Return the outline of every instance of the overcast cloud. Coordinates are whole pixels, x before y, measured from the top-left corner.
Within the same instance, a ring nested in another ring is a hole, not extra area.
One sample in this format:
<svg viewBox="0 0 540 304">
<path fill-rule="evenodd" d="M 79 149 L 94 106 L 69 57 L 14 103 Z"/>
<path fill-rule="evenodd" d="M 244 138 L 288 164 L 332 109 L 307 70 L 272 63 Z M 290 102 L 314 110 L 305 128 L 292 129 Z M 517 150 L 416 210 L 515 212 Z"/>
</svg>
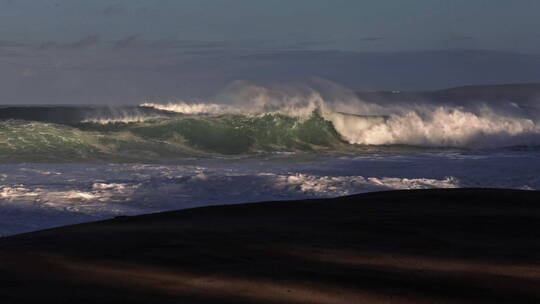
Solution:
<svg viewBox="0 0 540 304">
<path fill-rule="evenodd" d="M 149 98 L 195 98 L 214 94 L 233 81 L 274 82 L 301 81 L 316 77 L 338 82 L 355 90 L 427 90 L 468 84 L 540 82 L 540 40 L 537 33 L 540 23 L 536 13 L 540 8 L 540 1 L 464 0 L 447 1 L 437 0 L 380 1 L 326 0 L 265 1 L 259 0 L 138 0 L 94 1 L 76 0 L 0 0 L 0 103 L 138 103 Z"/>
</svg>

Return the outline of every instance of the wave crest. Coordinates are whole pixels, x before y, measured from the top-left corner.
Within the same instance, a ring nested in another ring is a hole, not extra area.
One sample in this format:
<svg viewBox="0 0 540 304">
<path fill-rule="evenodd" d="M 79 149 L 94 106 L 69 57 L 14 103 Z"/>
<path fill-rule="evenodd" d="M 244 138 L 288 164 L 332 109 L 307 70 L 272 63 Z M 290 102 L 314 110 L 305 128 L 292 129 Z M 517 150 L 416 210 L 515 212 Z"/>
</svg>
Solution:
<svg viewBox="0 0 540 304">
<path fill-rule="evenodd" d="M 440 107 L 431 111 L 423 114 L 413 111 L 406 112 L 402 114 L 392 114 L 385 118 L 372 118 L 358 117 L 336 113 L 327 113 L 323 116 L 332 122 L 334 126 L 341 136 L 351 144 L 370 145 L 404 145 L 438 147 L 479 148 L 489 148 L 522 145 L 540 145 L 540 126 L 532 120 L 527 118 L 517 118 L 498 115 L 490 111 L 480 115 L 462 110 Z"/>
<path fill-rule="evenodd" d="M 353 145 L 404 145 L 424 147 L 493 148 L 521 145 L 540 145 L 540 127 L 538 119 L 529 116 L 525 110 L 512 106 L 512 113 L 482 103 L 469 106 L 470 107 L 421 103 L 396 103 L 382 105 L 363 101 L 351 94 L 334 94 L 330 97 L 313 90 L 301 93 L 280 91 L 249 85 L 225 96 L 218 97 L 210 103 L 188 103 L 184 102 L 163 104 L 155 103 L 146 103 L 141 106 L 183 114 L 209 114 L 216 115 L 235 114 L 254 115 L 278 113 L 295 117 L 308 118 L 315 112 L 333 125 L 341 139 Z M 216 103 L 221 99 L 226 103 Z"/>
<path fill-rule="evenodd" d="M 147 102 L 140 105 L 140 107 L 157 109 L 163 111 L 192 115 L 209 114 L 213 114 L 238 113 L 239 109 L 234 108 L 226 105 L 214 104 L 196 103 L 192 104 L 183 102 L 175 103 L 159 104 L 157 103 Z"/>
</svg>

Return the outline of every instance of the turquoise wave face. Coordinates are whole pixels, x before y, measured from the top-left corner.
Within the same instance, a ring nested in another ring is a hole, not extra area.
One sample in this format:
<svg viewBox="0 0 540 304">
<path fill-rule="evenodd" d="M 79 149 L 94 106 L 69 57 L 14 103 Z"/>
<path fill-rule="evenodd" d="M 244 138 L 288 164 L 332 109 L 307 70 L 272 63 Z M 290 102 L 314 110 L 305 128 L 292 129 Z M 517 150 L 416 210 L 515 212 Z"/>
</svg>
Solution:
<svg viewBox="0 0 540 304">
<path fill-rule="evenodd" d="M 189 156 L 235 155 L 270 152 L 338 150 L 349 146 L 342 139 L 331 123 L 315 112 L 309 118 L 293 117 L 281 114 L 248 115 L 228 115 L 200 117 L 168 118 L 153 119 L 142 122 L 101 124 L 97 123 L 81 123 L 72 125 L 16 120 L 0 121 L 0 161 L 31 161 L 29 162 L 111 160 L 116 161 L 163 160 Z"/>
</svg>

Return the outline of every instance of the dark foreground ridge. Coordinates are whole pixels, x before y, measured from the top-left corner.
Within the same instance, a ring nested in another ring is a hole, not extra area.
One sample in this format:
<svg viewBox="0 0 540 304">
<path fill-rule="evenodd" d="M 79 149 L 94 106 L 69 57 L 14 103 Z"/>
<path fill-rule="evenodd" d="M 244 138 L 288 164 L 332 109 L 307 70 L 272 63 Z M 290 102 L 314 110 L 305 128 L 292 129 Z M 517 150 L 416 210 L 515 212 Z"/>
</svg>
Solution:
<svg viewBox="0 0 540 304">
<path fill-rule="evenodd" d="M 333 199 L 275 202 L 201 208 L 132 217 L 121 217 L 111 220 L 42 231 L 0 239 L 0 297 L 4 303 L 435 303 L 540 303 L 540 192 L 530 191 L 476 189 L 379 192 Z"/>
</svg>

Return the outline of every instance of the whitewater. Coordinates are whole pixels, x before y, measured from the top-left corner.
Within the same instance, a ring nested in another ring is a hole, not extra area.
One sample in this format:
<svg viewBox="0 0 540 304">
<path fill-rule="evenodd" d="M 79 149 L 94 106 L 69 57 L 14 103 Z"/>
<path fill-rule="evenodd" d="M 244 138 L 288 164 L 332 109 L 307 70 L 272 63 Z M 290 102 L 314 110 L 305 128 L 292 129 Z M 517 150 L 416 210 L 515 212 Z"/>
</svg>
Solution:
<svg viewBox="0 0 540 304">
<path fill-rule="evenodd" d="M 343 88 L 319 90 L 303 87 L 266 87 L 240 83 L 207 100 L 147 100 L 136 106 L 0 106 L 0 234 L 5 235 L 111 217 L 218 204 L 339 196 L 380 190 L 473 187 L 491 187 L 536 190 L 540 189 L 540 111 L 534 102 L 496 101 L 480 100 L 468 103 L 427 101 L 370 102 Z"/>
</svg>

